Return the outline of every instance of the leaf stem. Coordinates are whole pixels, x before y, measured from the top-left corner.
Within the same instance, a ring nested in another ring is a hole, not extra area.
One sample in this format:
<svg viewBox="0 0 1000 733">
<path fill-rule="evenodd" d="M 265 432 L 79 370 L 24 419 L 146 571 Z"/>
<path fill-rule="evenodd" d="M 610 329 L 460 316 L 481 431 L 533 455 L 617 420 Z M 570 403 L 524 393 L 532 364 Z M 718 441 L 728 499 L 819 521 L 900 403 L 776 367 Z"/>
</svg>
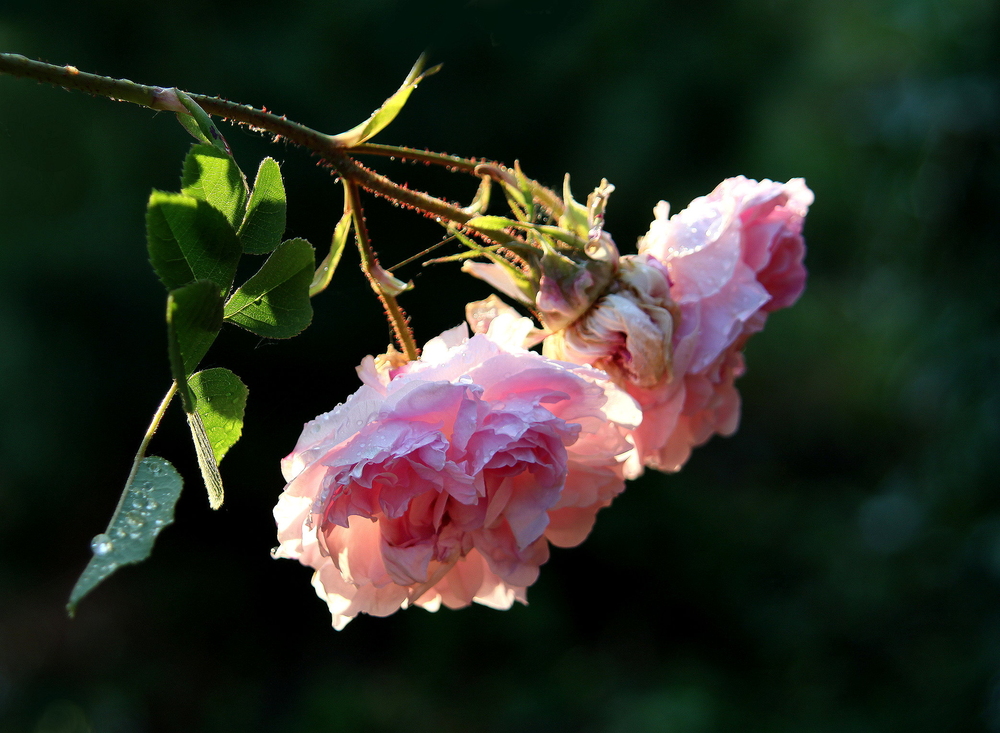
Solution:
<svg viewBox="0 0 1000 733">
<path fill-rule="evenodd" d="M 357 185 L 351 180 L 345 177 L 343 181 L 345 196 L 349 202 L 353 218 L 355 235 L 361 259 L 361 267 L 372 288 L 384 306 L 387 317 L 399 344 L 408 360 L 416 360 L 420 356 L 406 316 L 398 304 L 394 295 L 386 291 L 376 274 L 380 270 L 384 271 L 379 262 L 369 239 Z"/>
<path fill-rule="evenodd" d="M 122 510 L 125 498 L 137 472 L 140 463 L 145 457 L 145 453 L 152 438 L 157 430 L 166 410 L 177 392 L 177 382 L 173 381 L 170 388 L 167 392 L 156 411 L 135 455 L 124 489 L 109 523 L 108 527 L 111 528 Z"/>
</svg>

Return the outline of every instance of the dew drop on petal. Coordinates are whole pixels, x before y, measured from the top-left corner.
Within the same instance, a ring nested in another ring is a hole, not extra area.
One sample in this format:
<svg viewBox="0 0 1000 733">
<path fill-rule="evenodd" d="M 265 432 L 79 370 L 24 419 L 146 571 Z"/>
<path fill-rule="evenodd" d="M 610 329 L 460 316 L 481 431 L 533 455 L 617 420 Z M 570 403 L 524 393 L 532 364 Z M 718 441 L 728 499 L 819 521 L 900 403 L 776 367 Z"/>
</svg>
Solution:
<svg viewBox="0 0 1000 733">
<path fill-rule="evenodd" d="M 146 502 L 145 508 L 149 511 L 153 511 L 159 508 L 159 503 L 151 499 Z"/>
<path fill-rule="evenodd" d="M 107 534 L 102 533 L 95 536 L 91 542 L 91 550 L 95 556 L 102 557 L 110 553 L 114 548 L 112 540 Z"/>
</svg>

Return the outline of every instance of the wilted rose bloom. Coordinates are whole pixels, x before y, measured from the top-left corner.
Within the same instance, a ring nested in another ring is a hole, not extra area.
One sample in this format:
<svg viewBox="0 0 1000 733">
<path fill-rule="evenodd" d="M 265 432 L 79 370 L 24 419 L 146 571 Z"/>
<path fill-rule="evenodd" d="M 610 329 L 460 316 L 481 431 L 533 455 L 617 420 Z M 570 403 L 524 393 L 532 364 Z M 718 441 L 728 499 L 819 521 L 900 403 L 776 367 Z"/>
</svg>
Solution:
<svg viewBox="0 0 1000 733">
<path fill-rule="evenodd" d="M 652 387 L 669 377 L 671 370 L 671 343 L 677 309 L 670 297 L 670 290 L 666 267 L 650 255 L 624 256 L 619 261 L 618 273 L 607 293 L 594 302 L 589 311 L 572 325 L 549 336 L 544 342 L 544 353 L 551 358 L 596 366 L 613 376 L 618 383 Z"/>
<path fill-rule="evenodd" d="M 693 200 L 688 208 L 670 218 L 668 204 L 660 201 L 648 233 L 640 240 L 638 258 L 622 257 L 618 283 L 570 328 L 545 340 L 545 353 L 579 363 L 594 364 L 609 372 L 639 403 L 644 413 L 641 425 L 631 434 L 637 450 L 629 463 L 629 476 L 637 475 L 645 465 L 668 471 L 679 470 L 693 448 L 716 434 L 728 435 L 735 431 L 739 421 L 740 399 L 733 382 L 744 372 L 742 350 L 748 336 L 762 328 L 769 312 L 791 305 L 801 294 L 806 278 L 802 222 L 814 197 L 801 178 L 782 183 L 735 178 L 725 180 L 710 195 Z M 667 275 L 662 280 L 653 275 L 658 264 Z"/>
<path fill-rule="evenodd" d="M 275 509 L 280 544 L 274 557 L 294 558 L 316 569 L 312 583 L 331 610 L 334 627 L 341 628 L 360 612 L 383 616 L 412 604 L 435 611 L 442 603 L 454 609 L 475 602 L 504 609 L 521 600 L 549 554 L 548 543 L 571 547 L 587 537 L 597 512 L 623 489 L 623 461 L 630 447 L 623 435 L 642 419 L 635 403 L 600 372 L 581 366 L 553 361 L 522 348 L 533 327 L 528 319 L 493 313 L 479 324 L 484 331 L 469 339 L 464 325 L 428 342 L 419 361 L 402 364 L 392 359 L 367 357 L 358 371 L 365 384 L 343 404 L 307 424 L 294 451 L 281 464 L 288 483 Z"/>
</svg>

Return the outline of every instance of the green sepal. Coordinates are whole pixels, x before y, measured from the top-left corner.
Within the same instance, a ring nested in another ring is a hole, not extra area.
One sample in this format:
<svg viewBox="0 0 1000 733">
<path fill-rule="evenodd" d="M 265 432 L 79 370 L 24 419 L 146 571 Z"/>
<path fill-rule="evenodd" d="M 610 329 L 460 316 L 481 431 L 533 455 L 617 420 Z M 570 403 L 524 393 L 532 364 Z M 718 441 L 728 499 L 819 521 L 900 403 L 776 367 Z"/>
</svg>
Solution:
<svg viewBox="0 0 1000 733">
<path fill-rule="evenodd" d="M 72 591 L 66 608 L 72 617 L 79 601 L 122 565 L 138 563 L 149 557 L 157 536 L 162 529 L 174 521 L 174 510 L 183 485 L 182 477 L 167 460 L 150 455 L 138 464 L 134 476 L 125 488 L 117 510 L 105 533 L 95 536 L 91 546 L 94 553 Z"/>
<path fill-rule="evenodd" d="M 207 202 L 222 213 L 234 229 L 240 226 L 247 208 L 248 191 L 245 177 L 231 156 L 215 147 L 201 144 L 194 144 L 184 160 L 181 182 L 182 188 L 181 193 Z"/>
<path fill-rule="evenodd" d="M 474 197 L 469 206 L 464 209 L 469 213 L 476 215 L 481 215 L 488 207 L 490 200 L 493 182 L 491 177 L 485 175 L 481 177 L 480 184 Z"/>
<path fill-rule="evenodd" d="M 261 161 L 252 192 L 247 205 L 245 217 L 237 233 L 244 252 L 250 254 L 265 254 L 271 252 L 280 244 L 286 225 L 286 197 L 279 165 L 274 159 L 267 157 Z"/>
<path fill-rule="evenodd" d="M 169 294 L 167 303 L 168 353 L 172 376 L 176 380 L 185 411 L 190 413 L 195 411 L 196 399 L 188 380 L 215 339 L 221 327 L 223 319 L 223 300 L 218 286 L 210 281 L 202 280 L 174 290 Z"/>
<path fill-rule="evenodd" d="M 463 244 L 470 249 L 473 256 L 480 256 L 501 267 L 507 271 L 508 275 L 521 294 L 519 300 L 530 306 L 534 304 L 534 297 L 537 290 L 537 281 L 528 276 L 504 257 L 494 250 L 500 246 L 483 247 L 470 238 L 458 231 L 453 229 L 454 236 Z M 454 256 L 449 258 L 440 258 L 440 262 L 462 259 L 471 259 L 471 257 L 462 257 Z M 464 272 L 473 272 L 466 266 L 473 263 L 465 263 L 462 268 Z M 510 249 L 509 245 L 503 244 L 503 248 Z M 531 265 L 534 272 L 535 267 Z"/>
<path fill-rule="evenodd" d="M 575 233 L 586 243 L 590 228 L 588 208 L 575 201 L 572 196 L 570 188 L 570 177 L 568 173 L 564 176 L 563 199 L 565 207 L 564 212 L 558 217 L 558 225 Z"/>
<path fill-rule="evenodd" d="M 212 280 L 226 293 L 232 285 L 242 248 L 231 225 L 223 214 L 206 201 L 190 196 L 154 190 L 150 196 L 146 216 L 148 250 L 151 264 L 166 288 L 172 290 L 198 280 Z"/>
<path fill-rule="evenodd" d="M 293 239 L 282 243 L 269 257 L 258 272 L 233 293 L 225 307 L 225 320 L 236 324 L 260 336 L 268 338 L 289 338 L 296 335 L 308 326 L 312 318 L 312 307 L 310 301 L 310 290 L 315 268 L 315 255 L 313 247 L 304 239 Z"/>
<path fill-rule="evenodd" d="M 391 123 L 402 109 L 412 92 L 422 80 L 440 70 L 440 64 L 423 72 L 425 58 L 422 54 L 416 62 L 401 87 L 378 108 L 366 121 L 347 131 L 339 134 L 330 136 L 333 143 L 338 146 L 349 148 L 359 145 L 371 138 Z"/>
<path fill-rule="evenodd" d="M 519 197 L 523 204 L 524 221 L 533 221 L 535 213 L 535 193 L 533 189 L 533 182 L 524 175 L 521 169 L 518 161 L 515 161 L 514 170 L 518 188 Z"/>
<path fill-rule="evenodd" d="M 486 216 L 477 216 L 470 219 L 464 223 L 464 226 L 477 229 L 484 231 L 502 231 L 507 228 L 513 227 L 518 228 L 524 228 L 524 223 L 499 216 L 488 215 Z"/>
<path fill-rule="evenodd" d="M 309 296 L 313 297 L 327 288 L 340 261 L 352 226 L 353 218 L 351 211 L 346 211 L 336 226 L 332 238 L 330 249 L 328 253 L 316 270 L 309 289 Z"/>
</svg>

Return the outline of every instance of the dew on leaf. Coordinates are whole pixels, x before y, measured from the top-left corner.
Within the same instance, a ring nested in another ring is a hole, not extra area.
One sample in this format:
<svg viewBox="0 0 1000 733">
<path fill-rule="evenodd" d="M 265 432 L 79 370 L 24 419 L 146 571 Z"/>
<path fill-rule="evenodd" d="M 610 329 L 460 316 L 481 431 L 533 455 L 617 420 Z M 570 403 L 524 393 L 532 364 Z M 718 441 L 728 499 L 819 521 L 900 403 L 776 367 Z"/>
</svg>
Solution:
<svg viewBox="0 0 1000 733">
<path fill-rule="evenodd" d="M 102 533 L 95 536 L 91 542 L 91 549 L 94 555 L 102 557 L 111 552 L 114 548 L 113 542 L 107 534 Z"/>
</svg>

